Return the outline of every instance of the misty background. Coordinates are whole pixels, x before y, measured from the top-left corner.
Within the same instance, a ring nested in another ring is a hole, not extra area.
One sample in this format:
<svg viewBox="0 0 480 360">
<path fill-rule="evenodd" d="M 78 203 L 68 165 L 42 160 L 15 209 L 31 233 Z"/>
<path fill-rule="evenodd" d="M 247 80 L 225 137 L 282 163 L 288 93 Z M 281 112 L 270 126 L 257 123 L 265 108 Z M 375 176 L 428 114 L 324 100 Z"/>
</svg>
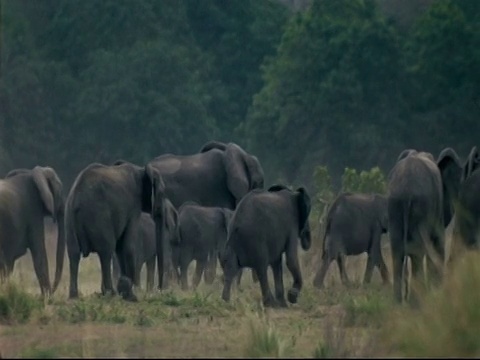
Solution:
<svg viewBox="0 0 480 360">
<path fill-rule="evenodd" d="M 362 170 L 378 166 L 387 173 L 402 150 L 408 148 L 430 151 L 436 157 L 444 147 L 453 147 L 463 160 L 480 137 L 480 0 L 310 0 L 183 0 L 169 1 L 147 0 L 0 0 L 0 59 L 0 176 L 13 169 L 40 165 L 54 167 L 68 190 L 79 171 L 92 162 L 110 163 L 121 158 L 141 165 L 164 153 L 193 154 L 208 140 L 235 142 L 258 157 L 265 171 L 266 187 L 275 182 L 306 185 L 312 190 L 313 167 L 326 165 L 337 187 L 346 167 Z"/>
</svg>

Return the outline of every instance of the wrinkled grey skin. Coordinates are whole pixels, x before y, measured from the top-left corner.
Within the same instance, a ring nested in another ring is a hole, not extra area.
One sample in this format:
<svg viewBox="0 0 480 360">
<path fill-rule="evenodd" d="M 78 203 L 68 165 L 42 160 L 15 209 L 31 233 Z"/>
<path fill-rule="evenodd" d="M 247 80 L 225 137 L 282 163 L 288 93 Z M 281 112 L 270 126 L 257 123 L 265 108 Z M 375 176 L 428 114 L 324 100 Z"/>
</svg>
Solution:
<svg viewBox="0 0 480 360">
<path fill-rule="evenodd" d="M 13 270 L 15 261 L 26 253 L 27 249 L 30 250 L 35 271 L 40 287 L 42 295 L 46 296 L 54 293 L 57 288 L 61 278 L 65 251 L 64 222 L 64 204 L 62 183 L 54 170 L 50 167 L 36 166 L 32 169 L 16 169 L 9 172 L 4 179 L 0 179 L 0 278 L 8 277 Z M 56 268 L 53 288 L 50 284 L 47 255 L 45 246 L 44 217 L 51 217 L 58 227 L 56 259 Z"/>
<path fill-rule="evenodd" d="M 293 277 L 293 286 L 288 292 L 288 301 L 295 304 L 303 284 L 298 257 L 298 241 L 303 249 L 308 250 L 311 244 L 310 228 L 308 219 L 310 212 L 310 198 L 305 188 L 301 187 L 293 191 L 282 185 L 273 185 L 267 191 L 255 190 L 248 193 L 239 203 L 229 224 L 227 241 L 222 260 L 222 267 L 224 271 L 224 286 L 222 298 L 229 302 L 232 282 L 240 268 L 247 267 L 251 268 L 256 272 L 261 288 L 264 307 L 286 307 L 283 282 L 282 255 L 286 254 L 286 264 Z M 273 271 L 275 284 L 275 297 L 273 296 L 268 283 L 267 270 L 270 265 Z"/>
<path fill-rule="evenodd" d="M 119 261 L 121 275 L 117 285 L 118 291 L 125 300 L 136 301 L 137 299 L 132 289 L 132 283 L 136 276 L 135 242 L 139 229 L 140 219 L 142 211 L 152 214 L 156 227 L 155 232 L 158 243 L 162 243 L 165 201 L 164 186 L 161 176 L 155 169 L 150 166 L 141 167 L 130 163 L 125 162 L 118 165 L 106 165 L 95 163 L 89 165 L 79 173 L 69 193 L 66 203 L 65 226 L 67 246 L 70 263 L 70 298 L 78 297 L 78 268 L 81 253 L 86 258 L 92 251 L 99 255 L 102 272 L 102 294 L 115 293 L 112 283 L 111 272 L 112 255 L 115 251 Z"/>
<path fill-rule="evenodd" d="M 424 287 L 423 258 L 427 254 L 427 266 L 430 279 L 435 283 L 439 283 L 443 276 L 443 271 L 445 251 L 445 228 L 451 220 L 453 213 L 452 203 L 455 198 L 455 188 L 458 189 L 459 175 L 461 167 L 458 157 L 452 148 L 446 148 L 441 153 L 436 162 L 431 154 L 410 149 L 403 151 L 389 174 L 387 190 L 388 216 L 389 231 L 393 266 L 393 285 L 394 297 L 397 302 L 401 302 L 405 299 L 402 293 L 402 279 L 405 280 L 406 290 L 404 294 L 406 298 L 408 286 L 405 272 L 407 256 L 411 258 L 412 272 L 412 279 L 419 287 Z M 411 300 L 412 304 L 418 304 L 418 292 L 412 287 Z"/>
<path fill-rule="evenodd" d="M 381 234 L 388 232 L 387 198 L 379 194 L 342 193 L 335 200 L 330 208 L 327 216 L 326 227 L 323 243 L 322 263 L 314 280 L 314 286 L 322 289 L 324 278 L 329 266 L 333 260 L 337 261 L 342 283 L 346 286 L 349 282 L 344 263 L 344 256 L 357 255 L 367 252 L 368 258 L 364 278 L 364 283 L 370 283 L 374 266 L 378 267 L 384 284 L 388 284 L 388 271 L 381 252 Z"/>
<path fill-rule="evenodd" d="M 480 244 L 480 157 L 476 146 L 473 146 L 463 167 L 462 180 L 459 190 L 458 197 L 457 209 L 455 213 L 455 219 L 453 232 L 456 236 L 453 238 L 461 244 L 452 244 L 452 249 L 459 245 L 466 247 L 468 249 L 478 249 Z M 452 254 L 451 260 L 458 254 Z"/>
<path fill-rule="evenodd" d="M 229 209 L 216 207 L 204 207 L 192 202 L 187 202 L 182 205 L 178 211 L 179 217 L 179 244 L 173 247 L 173 261 L 175 270 L 179 270 L 179 273 L 182 289 L 187 290 L 188 286 L 187 273 L 189 265 L 194 259 L 196 262 L 195 275 L 193 281 L 193 286 L 194 290 L 199 284 L 203 274 L 205 283 L 212 284 L 214 280 L 217 266 L 217 258 L 220 258 L 220 252 L 225 245 L 227 234 L 227 225 L 233 214 L 233 211 Z"/>
<path fill-rule="evenodd" d="M 184 202 L 191 201 L 203 206 L 228 208 L 233 210 L 242 197 L 249 191 L 253 189 L 264 188 L 264 172 L 257 158 L 245 152 L 241 147 L 234 143 L 224 143 L 212 141 L 205 144 L 198 153 L 190 155 L 182 155 L 164 154 L 152 160 L 149 164 L 160 172 L 164 180 L 166 188 L 166 194 L 177 210 Z M 166 281 L 159 284 L 160 289 L 168 287 Z"/>
<path fill-rule="evenodd" d="M 150 214 L 146 213 L 142 213 L 140 219 L 139 231 L 137 239 L 135 240 L 136 250 L 136 267 L 135 278 L 133 282 L 135 286 L 140 287 L 140 276 L 143 265 L 145 264 L 147 273 L 146 280 L 146 287 L 147 291 L 151 291 L 154 286 L 154 276 L 156 261 L 156 247 L 155 224 Z M 120 267 L 116 253 L 113 256 L 113 282 L 117 283 L 120 276 Z"/>
</svg>

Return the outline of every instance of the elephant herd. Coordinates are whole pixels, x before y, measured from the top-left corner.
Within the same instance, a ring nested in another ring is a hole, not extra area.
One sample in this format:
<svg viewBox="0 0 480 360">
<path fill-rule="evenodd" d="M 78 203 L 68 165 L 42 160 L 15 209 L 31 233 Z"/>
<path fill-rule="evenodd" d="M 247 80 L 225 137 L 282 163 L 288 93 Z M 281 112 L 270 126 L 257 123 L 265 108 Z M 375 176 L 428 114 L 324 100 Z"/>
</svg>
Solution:
<svg viewBox="0 0 480 360">
<path fill-rule="evenodd" d="M 240 280 L 243 268 L 251 268 L 260 286 L 264 306 L 287 307 L 284 291 L 282 258 L 285 253 L 286 265 L 293 278 L 293 284 L 286 294 L 289 303 L 296 303 L 303 284 L 298 254 L 299 244 L 306 252 L 311 246 L 309 217 L 311 208 L 310 197 L 305 187 L 294 189 L 278 183 L 264 188 L 264 173 L 259 160 L 236 144 L 212 141 L 205 144 L 197 153 L 189 155 L 163 154 L 141 166 L 122 160 L 109 164 L 92 163 L 80 171 L 67 195 L 62 188 L 62 182 L 50 166 L 11 170 L 0 183 L 0 275 L 4 279 L 13 271 L 15 261 L 30 249 L 36 275 L 43 295 L 55 293 L 61 279 L 66 247 L 70 269 L 69 298 L 79 297 L 78 274 L 80 259 L 92 253 L 98 253 L 102 275 L 101 294 L 117 293 L 129 301 L 137 301 L 133 286 L 140 286 L 140 274 L 143 264 L 147 269 L 147 291 L 154 288 L 155 262 L 158 270 L 158 289 L 165 289 L 174 278 L 184 289 L 188 289 L 187 269 L 192 260 L 197 262 L 192 286 L 197 287 L 203 276 L 207 284 L 211 284 L 215 277 L 218 261 L 223 272 L 223 300 L 230 301 L 232 282 Z M 408 294 L 402 294 L 402 282 L 406 282 L 406 258 L 411 258 L 413 281 L 423 283 L 423 260 L 426 255 L 428 275 L 435 283 L 441 281 L 445 262 L 445 229 L 454 218 L 454 231 L 467 247 L 476 248 L 480 216 L 480 202 L 475 201 L 480 187 L 479 156 L 475 146 L 463 164 L 452 148 L 445 148 L 435 160 L 432 154 L 411 149 L 402 151 L 388 177 L 387 194 L 341 193 L 329 208 L 322 246 L 322 257 L 313 285 L 321 288 L 328 268 L 334 259 L 337 263 L 343 284 L 349 282 L 344 266 L 344 257 L 368 252 L 364 283 L 370 282 L 374 268 L 378 267 L 384 283 L 389 283 L 388 270 L 381 253 L 380 236 L 388 231 L 392 253 L 394 298 L 401 302 Z M 52 287 L 49 280 L 43 221 L 45 216 L 51 217 L 58 225 L 55 280 Z M 274 295 L 270 289 L 267 274 L 269 266 L 273 271 Z M 416 293 L 412 289 L 411 299 L 416 300 Z"/>
</svg>

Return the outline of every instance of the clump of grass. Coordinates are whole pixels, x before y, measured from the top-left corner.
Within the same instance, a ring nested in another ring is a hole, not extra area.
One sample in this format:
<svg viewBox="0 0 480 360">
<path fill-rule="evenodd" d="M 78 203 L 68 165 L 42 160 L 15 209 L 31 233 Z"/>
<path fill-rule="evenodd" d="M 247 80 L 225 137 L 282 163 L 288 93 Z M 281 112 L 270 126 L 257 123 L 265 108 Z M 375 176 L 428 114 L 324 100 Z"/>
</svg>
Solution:
<svg viewBox="0 0 480 360">
<path fill-rule="evenodd" d="M 432 357 L 480 357 L 480 349 L 479 333 L 480 325 L 480 253 L 468 253 L 455 265 L 450 274 L 446 277 L 442 287 L 429 293 L 422 300 L 420 310 L 405 309 L 395 316 L 392 321 L 392 329 L 386 332 L 386 336 L 390 343 L 394 352 L 398 352 L 399 356 Z"/>
<path fill-rule="evenodd" d="M 58 358 L 57 350 L 54 348 L 38 348 L 34 347 L 32 348 L 28 348 L 22 352 L 22 358 L 33 359 L 31 358 L 38 359 L 51 359 Z"/>
<path fill-rule="evenodd" d="M 390 298 L 384 293 L 372 290 L 361 294 L 356 294 L 353 296 L 346 297 L 343 302 L 346 313 L 346 326 L 371 326 L 373 325 L 378 326 L 382 323 L 386 313 L 392 306 Z"/>
<path fill-rule="evenodd" d="M 287 343 L 281 339 L 275 328 L 270 324 L 263 322 L 250 320 L 249 325 L 249 334 L 247 344 L 245 350 L 245 356 L 254 358 L 265 357 L 274 357 L 278 358 L 286 356 L 289 349 Z"/>
<path fill-rule="evenodd" d="M 43 303 L 31 295 L 21 290 L 18 286 L 11 282 L 8 282 L 0 287 L 0 322 L 8 324 L 19 323 L 26 323 L 31 317 L 35 310 L 39 309 Z"/>
</svg>

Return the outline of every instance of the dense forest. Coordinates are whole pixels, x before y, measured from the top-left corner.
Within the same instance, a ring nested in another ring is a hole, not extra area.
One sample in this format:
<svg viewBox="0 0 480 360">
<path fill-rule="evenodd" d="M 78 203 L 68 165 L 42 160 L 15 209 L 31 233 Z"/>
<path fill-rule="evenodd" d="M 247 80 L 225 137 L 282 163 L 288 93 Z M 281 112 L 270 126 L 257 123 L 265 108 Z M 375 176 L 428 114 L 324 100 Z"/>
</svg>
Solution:
<svg viewBox="0 0 480 360">
<path fill-rule="evenodd" d="M 399 8 L 387 7 L 380 0 L 311 0 L 292 7 L 289 1 L 269 0 L 183 0 L 169 1 L 147 0 L 1 0 L 0 159 L 1 176 L 13 168 L 47 165 L 55 168 L 68 188 L 81 168 L 92 162 L 108 163 L 120 158 L 142 164 L 163 153 L 189 154 L 195 152 L 208 140 L 233 141 L 256 155 L 264 167 L 267 185 L 275 181 L 310 185 L 314 166 L 327 166 L 336 184 L 345 168 L 368 169 L 377 165 L 387 173 L 403 148 L 427 150 L 436 156 L 445 146 L 452 146 L 464 159 L 473 145 L 480 145 L 480 0 L 434 0 L 421 2 L 424 6 L 408 18 L 395 16 Z"/>
</svg>

